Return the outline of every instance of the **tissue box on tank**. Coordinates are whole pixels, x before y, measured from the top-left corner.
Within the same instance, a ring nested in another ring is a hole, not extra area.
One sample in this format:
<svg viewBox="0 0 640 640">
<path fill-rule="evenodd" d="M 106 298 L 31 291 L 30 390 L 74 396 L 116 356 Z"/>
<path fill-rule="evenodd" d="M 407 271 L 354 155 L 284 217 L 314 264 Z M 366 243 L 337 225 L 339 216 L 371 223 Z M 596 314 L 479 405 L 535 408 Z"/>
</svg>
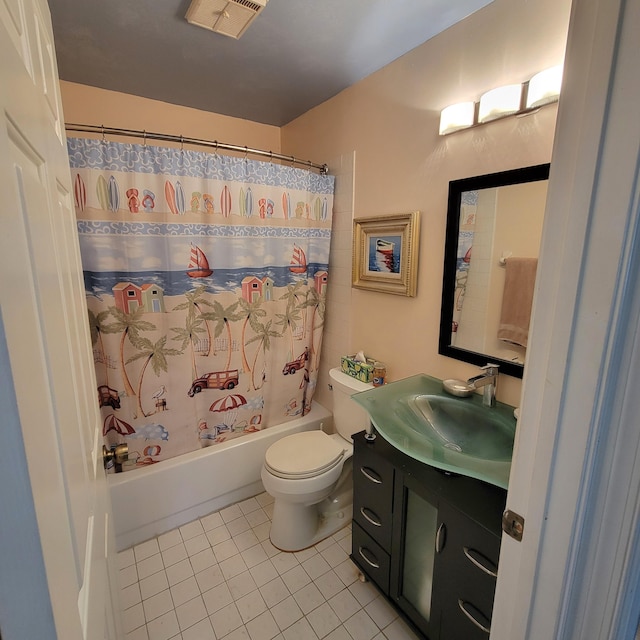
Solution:
<svg viewBox="0 0 640 640">
<path fill-rule="evenodd" d="M 341 370 L 345 373 L 365 383 L 369 383 L 373 380 L 374 361 L 368 358 L 366 363 L 359 362 L 355 360 L 355 356 L 343 356 L 341 359 Z"/>
</svg>

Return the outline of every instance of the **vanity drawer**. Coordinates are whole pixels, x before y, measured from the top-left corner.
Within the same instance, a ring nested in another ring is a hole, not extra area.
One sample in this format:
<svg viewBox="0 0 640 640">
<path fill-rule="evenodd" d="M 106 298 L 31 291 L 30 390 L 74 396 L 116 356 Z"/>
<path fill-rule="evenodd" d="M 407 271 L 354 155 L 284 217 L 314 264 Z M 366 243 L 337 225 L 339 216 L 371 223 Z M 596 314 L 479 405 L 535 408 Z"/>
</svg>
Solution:
<svg viewBox="0 0 640 640">
<path fill-rule="evenodd" d="M 355 454 L 353 472 L 354 488 L 353 518 L 370 536 L 388 552 L 390 552 L 392 527 L 393 491 L 394 470 L 392 465 L 377 456 L 366 453 L 363 455 Z"/>
<path fill-rule="evenodd" d="M 372 581 L 376 583 L 385 594 L 389 594 L 390 557 L 358 524 L 354 522 L 352 528 L 352 559 Z"/>
</svg>

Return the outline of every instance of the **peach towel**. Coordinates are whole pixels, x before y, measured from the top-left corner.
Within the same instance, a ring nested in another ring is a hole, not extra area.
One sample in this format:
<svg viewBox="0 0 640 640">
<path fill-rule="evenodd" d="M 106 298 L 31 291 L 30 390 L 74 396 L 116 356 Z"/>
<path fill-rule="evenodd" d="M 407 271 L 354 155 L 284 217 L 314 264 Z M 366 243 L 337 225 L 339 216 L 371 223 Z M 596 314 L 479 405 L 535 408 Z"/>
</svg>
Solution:
<svg viewBox="0 0 640 640">
<path fill-rule="evenodd" d="M 538 259 L 534 258 L 519 258 L 509 257 L 506 262 L 506 269 L 501 314 L 497 337 L 502 340 L 526 347 L 528 340 L 528 334 L 536 274 Z"/>
</svg>

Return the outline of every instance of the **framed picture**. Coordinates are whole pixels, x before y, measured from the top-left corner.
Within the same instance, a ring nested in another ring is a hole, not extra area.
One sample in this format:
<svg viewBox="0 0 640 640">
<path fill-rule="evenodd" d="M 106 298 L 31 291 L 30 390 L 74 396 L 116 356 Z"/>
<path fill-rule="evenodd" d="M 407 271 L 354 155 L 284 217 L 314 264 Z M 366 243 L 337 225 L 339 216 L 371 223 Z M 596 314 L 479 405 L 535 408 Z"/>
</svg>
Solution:
<svg viewBox="0 0 640 640">
<path fill-rule="evenodd" d="M 417 275 L 419 228 L 420 213 L 416 212 L 376 217 L 354 219 L 352 281 L 353 286 L 362 289 L 407 296 L 415 296 L 417 289 Z"/>
</svg>

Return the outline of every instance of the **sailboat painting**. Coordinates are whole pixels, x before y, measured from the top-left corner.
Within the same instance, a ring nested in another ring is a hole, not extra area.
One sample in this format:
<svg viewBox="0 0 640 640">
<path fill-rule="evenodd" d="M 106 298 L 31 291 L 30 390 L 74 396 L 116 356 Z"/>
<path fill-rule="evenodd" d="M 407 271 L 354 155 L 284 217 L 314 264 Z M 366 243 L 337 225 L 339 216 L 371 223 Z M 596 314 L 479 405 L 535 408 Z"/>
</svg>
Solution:
<svg viewBox="0 0 640 640">
<path fill-rule="evenodd" d="M 306 256 L 302 248 L 301 249 L 298 245 L 294 245 L 292 256 L 290 263 L 289 270 L 293 273 L 298 274 L 305 273 L 307 269 L 307 263 Z"/>
<path fill-rule="evenodd" d="M 400 273 L 400 249 L 402 240 L 402 236 L 370 236 L 369 259 L 369 270 L 377 272 L 396 273 Z"/>
<path fill-rule="evenodd" d="M 202 250 L 198 246 L 191 244 L 190 260 L 186 272 L 189 277 L 196 278 L 201 278 L 210 276 L 213 272 L 209 265 L 208 259 Z"/>
</svg>

